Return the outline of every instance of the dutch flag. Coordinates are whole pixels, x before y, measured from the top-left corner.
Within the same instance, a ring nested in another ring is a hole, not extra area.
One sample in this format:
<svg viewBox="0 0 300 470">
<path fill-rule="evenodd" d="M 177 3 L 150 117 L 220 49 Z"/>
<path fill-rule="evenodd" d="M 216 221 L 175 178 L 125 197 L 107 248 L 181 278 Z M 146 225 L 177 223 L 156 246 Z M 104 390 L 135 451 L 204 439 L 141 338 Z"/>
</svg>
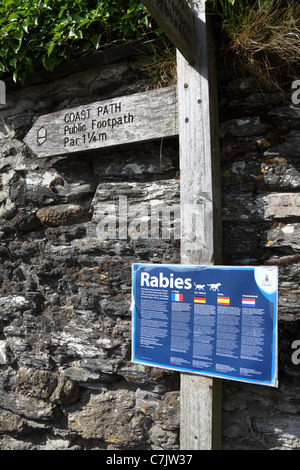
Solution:
<svg viewBox="0 0 300 470">
<path fill-rule="evenodd" d="M 255 299 L 253 298 L 243 298 L 242 301 L 242 305 L 245 306 L 250 306 L 255 307 Z"/>
</svg>

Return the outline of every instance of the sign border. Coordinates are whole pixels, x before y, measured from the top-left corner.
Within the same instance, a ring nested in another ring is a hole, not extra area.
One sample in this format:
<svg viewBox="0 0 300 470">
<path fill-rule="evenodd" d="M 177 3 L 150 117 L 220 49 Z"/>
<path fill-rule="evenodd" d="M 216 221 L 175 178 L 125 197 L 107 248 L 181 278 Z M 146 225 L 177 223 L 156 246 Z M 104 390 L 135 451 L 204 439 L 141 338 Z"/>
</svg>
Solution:
<svg viewBox="0 0 300 470">
<path fill-rule="evenodd" d="M 137 359 L 135 353 L 135 340 L 136 334 L 135 315 L 136 317 L 135 300 L 136 289 L 135 280 L 135 274 L 138 267 L 145 267 L 158 268 L 163 267 L 171 269 L 186 269 L 205 268 L 213 270 L 217 269 L 226 270 L 253 270 L 260 267 L 258 266 L 221 266 L 214 265 L 204 266 L 200 265 L 164 264 L 134 263 L 132 266 L 132 296 L 131 309 L 133 318 L 132 319 L 132 336 L 131 361 L 135 363 L 167 370 L 188 373 L 197 376 L 201 376 L 213 378 L 222 379 L 238 382 L 272 387 L 277 389 L 278 385 L 278 303 L 278 283 L 277 281 L 276 295 L 276 302 L 274 306 L 273 331 L 273 343 L 272 356 L 271 377 L 270 381 L 263 380 L 263 381 L 247 378 L 242 378 L 230 376 L 220 373 L 215 373 L 173 366 L 165 366 L 155 362 Z M 276 271 L 277 280 L 278 280 L 278 269 L 275 265 L 271 267 Z M 269 267 L 263 266 L 262 267 L 267 269 Z"/>
</svg>

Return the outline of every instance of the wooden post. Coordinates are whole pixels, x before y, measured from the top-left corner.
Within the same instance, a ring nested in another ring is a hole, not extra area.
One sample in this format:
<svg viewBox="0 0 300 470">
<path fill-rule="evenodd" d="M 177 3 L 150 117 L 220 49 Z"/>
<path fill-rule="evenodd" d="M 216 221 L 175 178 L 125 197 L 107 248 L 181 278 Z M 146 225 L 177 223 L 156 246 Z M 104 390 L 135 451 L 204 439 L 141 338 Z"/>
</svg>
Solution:
<svg viewBox="0 0 300 470">
<path fill-rule="evenodd" d="M 190 65 L 184 57 L 177 50 L 179 125 L 181 202 L 181 225 L 182 229 L 181 242 L 181 263 L 189 265 L 209 265 L 221 263 L 221 215 L 220 192 L 220 170 L 218 150 L 217 120 L 215 116 L 215 108 L 213 104 L 214 92 L 208 49 L 205 0 L 188 0 L 195 14 L 195 33 L 196 55 L 194 64 Z M 181 373 L 181 402 L 180 445 L 182 450 L 208 450 L 220 448 L 221 434 L 220 426 L 221 418 L 221 380 L 184 373 Z"/>
</svg>

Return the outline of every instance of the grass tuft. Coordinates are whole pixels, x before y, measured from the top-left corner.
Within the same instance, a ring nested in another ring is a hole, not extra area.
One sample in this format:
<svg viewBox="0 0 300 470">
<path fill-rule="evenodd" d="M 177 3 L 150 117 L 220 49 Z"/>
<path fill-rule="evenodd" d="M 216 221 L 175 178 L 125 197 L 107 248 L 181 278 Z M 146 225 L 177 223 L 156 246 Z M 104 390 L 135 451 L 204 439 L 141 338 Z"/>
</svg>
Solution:
<svg viewBox="0 0 300 470">
<path fill-rule="evenodd" d="M 300 5 L 298 0 L 260 0 L 255 1 L 247 0 L 240 1 L 232 6 L 228 4 L 228 0 L 218 0 L 210 2 L 214 13 L 218 14 L 221 19 L 222 30 L 225 35 L 225 50 L 230 51 L 233 55 L 232 59 L 236 68 L 243 74 L 255 76 L 262 87 L 271 89 L 284 87 L 299 77 L 300 53 Z"/>
</svg>

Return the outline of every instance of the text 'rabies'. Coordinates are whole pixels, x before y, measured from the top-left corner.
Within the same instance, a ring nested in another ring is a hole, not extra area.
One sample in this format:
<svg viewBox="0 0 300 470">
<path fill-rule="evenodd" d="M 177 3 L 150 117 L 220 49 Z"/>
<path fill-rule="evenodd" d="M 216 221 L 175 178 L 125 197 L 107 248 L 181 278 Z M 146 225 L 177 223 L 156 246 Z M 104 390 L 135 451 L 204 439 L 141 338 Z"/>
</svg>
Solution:
<svg viewBox="0 0 300 470">
<path fill-rule="evenodd" d="M 141 275 L 141 287 L 156 287 L 165 288 L 188 289 L 192 289 L 192 282 L 191 278 L 183 279 L 179 277 L 174 279 L 174 274 L 170 274 L 169 278 L 163 275 L 163 273 L 159 273 L 159 276 L 150 276 L 150 273 L 143 272 Z"/>
</svg>

